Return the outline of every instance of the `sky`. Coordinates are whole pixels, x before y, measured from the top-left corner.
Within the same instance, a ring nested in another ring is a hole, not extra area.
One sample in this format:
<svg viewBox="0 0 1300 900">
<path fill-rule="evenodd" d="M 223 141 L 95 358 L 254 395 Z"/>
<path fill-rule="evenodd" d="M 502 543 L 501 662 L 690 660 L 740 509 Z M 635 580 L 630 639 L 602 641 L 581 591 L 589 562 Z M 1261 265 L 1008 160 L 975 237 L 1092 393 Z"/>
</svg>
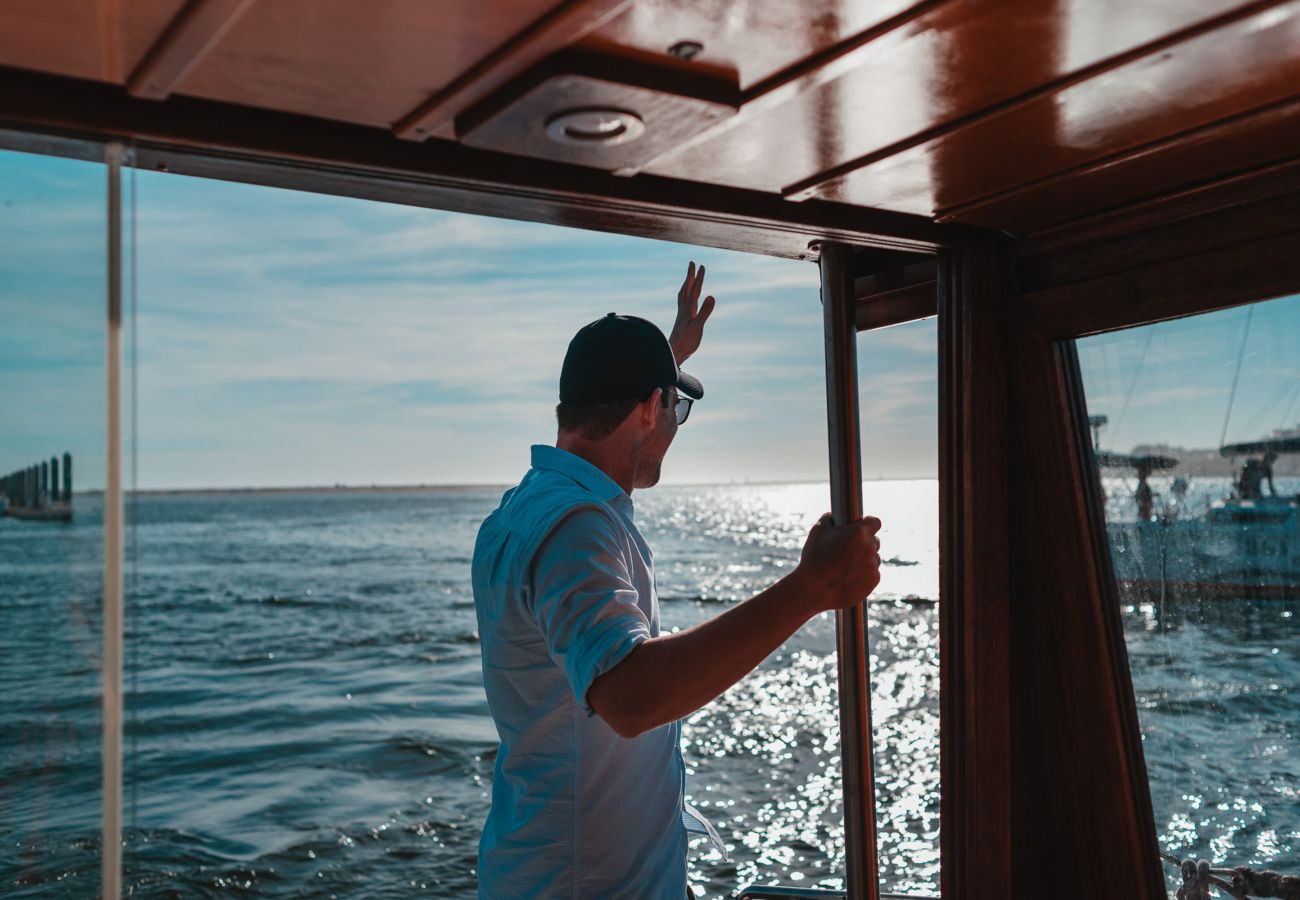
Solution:
<svg viewBox="0 0 1300 900">
<path fill-rule="evenodd" d="M 719 300 L 700 351 L 686 366 L 707 388 L 664 463 L 664 483 L 826 480 L 827 460 L 821 313 L 815 264 L 636 238 L 142 171 L 128 174 L 127 195 L 136 217 L 126 239 L 134 261 L 135 462 L 139 488 L 514 483 L 527 467 L 529 444 L 553 442 L 559 368 L 569 339 L 580 326 L 611 311 L 645 316 L 668 331 L 688 260 L 707 265 L 706 290 Z M 97 163 L 0 152 L 0 474 L 71 450 L 80 489 L 103 485 L 104 417 L 105 169 Z M 1084 339 L 1078 344 L 1089 413 L 1109 416 L 1102 445 L 1121 452 L 1146 443 L 1208 448 L 1300 425 L 1300 296 Z M 932 320 L 859 336 L 863 471 L 868 478 L 933 478 L 937 470 L 937 332 Z"/>
<path fill-rule="evenodd" d="M 1300 296 L 1295 296 L 1078 340 L 1078 352 L 1089 414 L 1109 418 L 1101 436 L 1102 447 L 1125 453 L 1140 445 L 1166 444 L 1179 447 L 1207 448 L 1263 438 L 1278 430 L 1300 426 Z"/>
<path fill-rule="evenodd" d="M 642 315 L 669 330 L 688 260 L 707 265 L 706 291 L 719 301 L 700 351 L 685 367 L 704 381 L 706 393 L 680 431 L 664 466 L 664 483 L 825 480 L 827 471 L 821 312 L 814 264 L 622 236 L 141 171 L 127 178 L 128 199 L 134 194 L 135 354 L 138 487 L 147 488 L 405 484 L 509 484 L 526 470 L 529 444 L 552 442 L 559 369 L 568 341 L 579 327 L 610 311 Z M 79 489 L 102 485 L 104 402 L 104 167 L 93 163 L 0 151 L 0 392 L 11 398 L 0 429 L 0 469 L 7 471 L 67 449 L 74 453 Z M 936 470 L 936 330 L 931 320 L 860 337 L 864 473 L 881 478 L 933 478 Z"/>
</svg>

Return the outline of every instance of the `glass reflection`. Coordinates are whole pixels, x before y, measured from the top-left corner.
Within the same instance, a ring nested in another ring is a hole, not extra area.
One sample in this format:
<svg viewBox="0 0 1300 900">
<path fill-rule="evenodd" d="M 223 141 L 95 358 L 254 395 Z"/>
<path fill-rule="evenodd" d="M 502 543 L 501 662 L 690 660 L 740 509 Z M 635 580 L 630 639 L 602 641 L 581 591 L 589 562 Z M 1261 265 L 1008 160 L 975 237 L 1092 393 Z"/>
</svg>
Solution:
<svg viewBox="0 0 1300 900">
<path fill-rule="evenodd" d="M 1105 494 L 1107 523 L 1161 848 L 1172 856 L 1204 858 L 1221 867 L 1253 866 L 1300 873 L 1300 755 L 1295 728 L 1300 719 L 1300 696 L 1294 688 L 1300 669 L 1300 522 L 1297 499 L 1300 472 L 1300 296 L 1089 338 L 1077 343 L 1097 461 Z M 1171 891 L 1182 882 L 1169 866 Z"/>
<path fill-rule="evenodd" d="M 864 485 L 864 510 L 882 519 L 882 581 L 866 610 L 871 657 L 873 739 L 875 748 L 878 846 L 882 890 L 929 896 L 939 894 L 939 677 L 937 436 L 938 432 L 937 320 L 931 319 L 864 333 L 858 338 L 863 472 L 876 478 Z"/>
<path fill-rule="evenodd" d="M 104 470 L 106 169 L 99 163 L 0 151 L 0 403 L 4 411 L 0 432 L 0 606 L 0 688 L 6 698 L 0 720 L 0 893 L 27 896 L 95 896 L 99 886 L 102 600 L 103 549 L 101 515 Z"/>
</svg>

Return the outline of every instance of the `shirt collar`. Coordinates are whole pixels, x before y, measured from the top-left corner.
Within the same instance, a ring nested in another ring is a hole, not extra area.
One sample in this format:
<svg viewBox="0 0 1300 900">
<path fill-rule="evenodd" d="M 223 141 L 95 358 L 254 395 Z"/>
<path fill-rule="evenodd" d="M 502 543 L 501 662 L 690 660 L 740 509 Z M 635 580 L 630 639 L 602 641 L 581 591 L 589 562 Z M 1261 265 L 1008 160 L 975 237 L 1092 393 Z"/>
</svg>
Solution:
<svg viewBox="0 0 1300 900">
<path fill-rule="evenodd" d="M 597 466 L 571 452 L 547 445 L 532 445 L 531 450 L 531 464 L 534 468 L 549 469 L 559 472 L 571 478 L 584 488 L 598 496 L 603 500 L 614 500 L 621 497 L 630 500 L 622 488 Z"/>
</svg>

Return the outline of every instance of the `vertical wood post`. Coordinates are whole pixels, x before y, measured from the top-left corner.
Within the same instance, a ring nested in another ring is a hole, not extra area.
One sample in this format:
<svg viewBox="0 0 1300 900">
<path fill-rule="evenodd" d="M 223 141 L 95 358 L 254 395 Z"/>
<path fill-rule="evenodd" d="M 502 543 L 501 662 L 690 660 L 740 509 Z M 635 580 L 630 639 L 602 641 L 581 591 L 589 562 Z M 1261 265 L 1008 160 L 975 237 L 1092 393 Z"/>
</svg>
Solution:
<svg viewBox="0 0 1300 900">
<path fill-rule="evenodd" d="M 941 877 L 943 897 L 967 900 L 1002 900 L 1012 894 L 1012 751 L 1010 686 L 1010 560 L 1008 542 L 1008 369 L 1001 314 L 1003 303 L 999 246 L 989 242 L 944 250 L 938 265 L 940 435 L 940 529 Z"/>
<path fill-rule="evenodd" d="M 846 885 L 848 900 L 878 900 L 879 893 L 870 694 L 865 611 L 860 605 L 836 613 L 837 650 L 846 864 Z M 837 525 L 861 519 L 863 513 L 857 366 L 857 338 L 854 289 L 849 246 L 824 242 L 820 247 L 821 290 L 823 307 L 832 515 Z"/>
</svg>

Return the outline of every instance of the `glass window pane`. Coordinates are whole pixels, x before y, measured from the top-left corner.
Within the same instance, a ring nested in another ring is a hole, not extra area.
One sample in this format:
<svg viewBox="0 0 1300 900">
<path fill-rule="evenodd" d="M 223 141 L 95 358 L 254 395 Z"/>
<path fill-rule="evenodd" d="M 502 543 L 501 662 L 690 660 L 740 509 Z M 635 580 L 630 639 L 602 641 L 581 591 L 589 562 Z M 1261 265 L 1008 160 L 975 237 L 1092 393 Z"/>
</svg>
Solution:
<svg viewBox="0 0 1300 900">
<path fill-rule="evenodd" d="M 129 604 L 135 622 L 128 648 L 128 765 L 138 799 L 127 859 L 129 886 L 198 892 L 250 886 L 268 896 L 295 895 L 305 884 L 342 897 L 390 892 L 474 897 L 477 842 L 488 805 L 498 739 L 484 697 L 469 561 L 478 525 L 528 466 L 528 444 L 553 442 L 559 364 L 576 328 L 615 309 L 670 325 L 687 259 L 705 262 L 719 309 L 689 369 L 708 384 L 664 462 L 664 485 L 635 493 L 636 521 L 654 551 L 663 629 L 690 627 L 788 574 L 811 524 L 828 505 L 821 325 L 816 265 L 641 240 L 140 171 L 139 182 L 139 493 L 134 506 L 139 558 Z M 696 893 L 719 898 L 746 882 L 839 883 L 842 860 L 832 618 L 819 617 L 733 690 L 687 719 L 682 729 L 687 799 L 707 814 L 731 848 L 731 862 L 697 841 L 687 871 Z M 891 571 L 911 580 L 917 567 L 901 564 Z"/>
<path fill-rule="evenodd" d="M 0 664 L 0 690 L 5 698 L 0 722 L 0 894 L 94 896 L 99 887 L 103 545 L 101 519 L 104 472 L 106 277 L 106 167 L 100 163 L 0 151 L 0 477 Z"/>
<path fill-rule="evenodd" d="M 879 858 L 882 891 L 938 897 L 939 890 L 939 782 L 938 463 L 938 346 L 937 319 L 931 319 L 865 332 L 859 336 L 859 378 L 865 513 L 881 518 L 881 584 L 867 605 L 871 673 Z"/>
<path fill-rule="evenodd" d="M 1300 875 L 1300 690 L 1300 511 L 1300 296 L 1082 339 L 1077 345 L 1106 504 L 1107 531 L 1118 588 L 1161 850 L 1182 858 L 1208 858 L 1215 866 L 1269 868 Z M 1182 881 L 1168 865 L 1171 889 Z"/>
</svg>

